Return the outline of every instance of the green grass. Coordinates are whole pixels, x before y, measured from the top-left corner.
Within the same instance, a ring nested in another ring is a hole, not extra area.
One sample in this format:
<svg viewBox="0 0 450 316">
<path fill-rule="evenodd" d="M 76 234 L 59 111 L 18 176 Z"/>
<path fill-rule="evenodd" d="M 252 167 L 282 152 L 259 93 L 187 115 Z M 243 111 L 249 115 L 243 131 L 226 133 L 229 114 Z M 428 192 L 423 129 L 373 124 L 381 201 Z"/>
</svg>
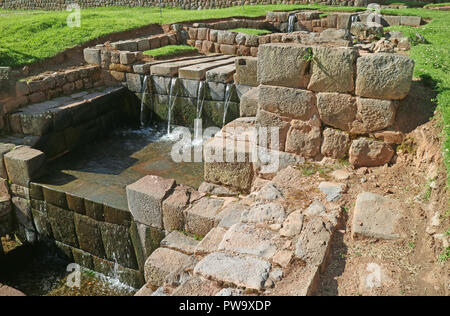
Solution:
<svg viewBox="0 0 450 316">
<path fill-rule="evenodd" d="M 448 5 L 446 6 L 450 5 L 450 2 L 447 2 L 443 3 L 434 3 L 425 5 L 425 9 L 427 7 L 438 7 Z"/>
<path fill-rule="evenodd" d="M 232 29 L 228 31 L 239 33 L 242 33 L 250 35 L 255 35 L 259 36 L 262 35 L 271 34 L 272 32 L 268 30 L 261 29 L 243 28 L 235 28 L 237 29 Z"/>
<path fill-rule="evenodd" d="M 336 10 L 353 12 L 364 9 L 352 7 L 333 7 L 318 5 L 255 5 L 206 10 L 184 10 L 177 8 L 164 8 L 161 17 L 159 8 L 133 8 L 113 7 L 86 9 L 81 10 L 81 28 L 69 28 L 66 22 L 69 12 L 63 11 L 22 11 L 2 10 L 0 17 L 0 65 L 18 67 L 51 57 L 64 50 L 107 34 L 136 28 L 151 24 L 166 24 L 178 22 L 245 16 L 250 17 L 260 17 L 265 15 L 267 11 L 279 10 L 310 9 L 318 9 L 326 11 Z"/>
<path fill-rule="evenodd" d="M 166 46 L 155 49 L 145 51 L 143 54 L 154 57 L 156 59 L 164 57 L 181 55 L 187 53 L 192 52 L 196 52 L 197 50 L 196 48 L 191 46 L 185 45 L 170 45 Z"/>
<path fill-rule="evenodd" d="M 384 2 L 387 5 L 406 5 L 410 7 L 422 7 L 427 4 L 426 3 L 421 1 L 402 0 L 389 0 Z"/>
<path fill-rule="evenodd" d="M 447 168 L 447 175 L 450 175 L 450 40 L 450 11 L 445 11 L 418 9 L 412 9 L 388 10 L 383 11 L 391 14 L 392 11 L 402 15 L 418 15 L 425 19 L 432 19 L 429 23 L 418 28 L 403 26 L 394 26 L 387 29 L 390 30 L 399 30 L 414 40 L 416 33 L 421 34 L 428 40 L 429 44 L 418 44 L 413 46 L 409 52 L 410 56 L 415 62 L 414 76 L 422 79 L 424 83 L 430 86 L 436 91 L 437 95 L 436 99 L 437 107 L 441 117 L 439 121 L 442 126 L 444 142 L 443 150 L 445 163 Z M 447 177 L 449 186 L 450 184 L 450 177 Z"/>
</svg>

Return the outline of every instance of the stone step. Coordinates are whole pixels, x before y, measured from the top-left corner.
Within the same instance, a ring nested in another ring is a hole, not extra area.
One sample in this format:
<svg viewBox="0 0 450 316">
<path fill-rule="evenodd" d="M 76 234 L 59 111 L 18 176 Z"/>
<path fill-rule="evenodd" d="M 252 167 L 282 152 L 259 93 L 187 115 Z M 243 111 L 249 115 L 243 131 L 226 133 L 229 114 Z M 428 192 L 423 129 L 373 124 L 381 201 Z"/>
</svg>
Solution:
<svg viewBox="0 0 450 316">
<path fill-rule="evenodd" d="M 70 124 L 69 120 L 69 116 L 73 119 L 81 118 L 81 116 L 92 116 L 94 119 L 98 112 L 93 107 L 89 107 L 89 104 L 102 97 L 116 93 L 125 88 L 109 87 L 101 91 L 82 92 L 66 97 L 60 97 L 48 101 L 32 104 L 22 108 L 9 116 L 10 125 L 15 133 L 26 135 L 41 136 L 45 134 L 53 128 L 58 130 L 62 129 L 62 125 Z"/>
<path fill-rule="evenodd" d="M 232 64 L 234 63 L 235 57 L 227 59 L 199 64 L 184 67 L 179 69 L 179 78 L 198 80 L 206 80 L 206 72 L 217 67 Z"/>
<path fill-rule="evenodd" d="M 195 249 L 198 245 L 199 241 L 182 233 L 178 231 L 173 231 L 161 241 L 161 246 L 167 248 L 178 251 L 182 252 L 189 255 L 194 254 Z"/>
<path fill-rule="evenodd" d="M 227 65 L 212 69 L 207 71 L 206 74 L 206 81 L 213 82 L 229 83 L 229 82 L 233 81 L 233 76 L 236 72 L 236 68 L 235 64 L 230 64 L 232 65 Z"/>
<path fill-rule="evenodd" d="M 187 61 L 196 59 L 209 58 L 223 55 L 221 54 L 216 53 L 216 54 L 203 55 L 191 56 L 181 57 L 170 59 L 162 60 L 158 60 L 147 62 L 142 64 L 138 64 L 133 66 L 133 69 L 135 73 L 145 75 L 149 75 L 151 66 L 163 64 L 171 62 Z"/>
<path fill-rule="evenodd" d="M 221 60 L 227 59 L 231 57 L 230 55 L 222 55 L 218 56 L 205 58 L 201 58 L 190 60 L 165 63 L 151 66 L 151 74 L 154 75 L 168 76 L 172 77 L 177 75 L 180 68 L 192 65 Z"/>
</svg>

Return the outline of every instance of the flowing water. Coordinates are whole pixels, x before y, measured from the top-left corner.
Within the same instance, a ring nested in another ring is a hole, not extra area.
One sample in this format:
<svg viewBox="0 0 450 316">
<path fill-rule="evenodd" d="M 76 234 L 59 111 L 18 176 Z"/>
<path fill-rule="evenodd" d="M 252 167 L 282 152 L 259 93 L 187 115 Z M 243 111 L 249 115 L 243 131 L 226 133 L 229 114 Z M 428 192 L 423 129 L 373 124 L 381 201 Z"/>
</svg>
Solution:
<svg viewBox="0 0 450 316">
<path fill-rule="evenodd" d="M 176 86 L 178 79 L 179 78 L 175 77 L 171 79 L 170 90 L 169 94 L 168 111 L 168 123 L 167 134 L 170 135 L 171 133 L 171 121 L 173 109 L 178 93 L 178 91 L 179 90 L 175 89 L 175 95 L 174 93 L 174 89 Z"/>
<path fill-rule="evenodd" d="M 128 296 L 133 295 L 137 290 L 119 282 L 117 279 L 111 278 L 105 276 L 86 269 L 80 268 L 79 286 L 69 286 L 67 280 L 73 280 L 71 273 L 73 270 L 67 269 L 69 263 L 52 254 L 48 251 L 25 245 L 16 248 L 7 254 L 0 260 L 2 268 L 0 274 L 0 283 L 10 286 L 20 291 L 29 296 Z"/>
<path fill-rule="evenodd" d="M 288 20 L 288 33 L 292 33 L 294 30 L 294 29 L 296 18 L 295 14 L 290 14 Z"/>
<path fill-rule="evenodd" d="M 225 126 L 226 118 L 230 101 L 231 101 L 231 89 L 233 85 L 234 84 L 227 84 L 225 91 L 224 102 L 223 120 L 222 128 L 223 127 Z"/>
<path fill-rule="evenodd" d="M 147 83 L 149 76 L 146 75 L 143 80 L 141 92 L 141 96 L 140 115 L 140 126 L 143 128 L 145 125 L 144 116 L 144 112 L 146 96 L 147 87 Z"/>
</svg>

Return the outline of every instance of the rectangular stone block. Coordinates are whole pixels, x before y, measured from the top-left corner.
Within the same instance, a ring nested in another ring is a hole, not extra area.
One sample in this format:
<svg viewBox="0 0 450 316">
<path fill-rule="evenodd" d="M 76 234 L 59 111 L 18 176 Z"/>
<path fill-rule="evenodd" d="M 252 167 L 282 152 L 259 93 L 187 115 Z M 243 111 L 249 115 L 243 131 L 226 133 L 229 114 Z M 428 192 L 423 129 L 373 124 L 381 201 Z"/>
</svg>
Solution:
<svg viewBox="0 0 450 316">
<path fill-rule="evenodd" d="M 65 210 L 53 205 L 49 204 L 47 205 L 48 211 L 48 216 L 52 229 L 53 235 L 56 240 L 68 245 L 78 248 L 78 242 L 75 228 L 74 219 L 74 212 L 69 211 Z"/>
<path fill-rule="evenodd" d="M 199 236 L 205 236 L 215 225 L 215 217 L 220 211 L 224 203 L 223 200 L 205 197 L 194 203 L 191 207 L 186 210 L 186 231 Z"/>
<path fill-rule="evenodd" d="M 235 75 L 235 84 L 241 84 L 251 86 L 258 86 L 257 74 L 258 64 L 258 59 L 255 57 L 238 57 L 235 61 L 236 74 Z"/>
<path fill-rule="evenodd" d="M 74 217 L 75 229 L 76 230 L 79 247 L 83 250 L 96 256 L 104 258 L 105 256 L 105 251 L 103 245 L 102 238 L 98 222 L 86 216 L 74 213 Z"/>
<path fill-rule="evenodd" d="M 176 230 L 183 230 L 184 228 L 185 219 L 183 211 L 187 206 L 189 202 L 190 196 L 190 192 L 183 186 L 177 186 L 174 191 L 175 192 L 162 202 L 163 219 L 164 229 L 169 232 Z"/>
<path fill-rule="evenodd" d="M 4 159 L 5 165 L 7 171 L 8 177 L 13 183 L 23 186 L 28 187 L 31 180 L 38 176 L 42 173 L 42 169 L 45 161 L 45 157 L 44 153 L 40 151 L 27 146 L 20 146 L 4 155 Z"/>
<path fill-rule="evenodd" d="M 90 48 L 85 48 L 83 51 L 85 61 L 89 64 L 101 65 L 101 51 L 100 49 Z"/>
<path fill-rule="evenodd" d="M 272 86 L 260 85 L 259 88 L 259 98 L 258 104 L 260 109 L 266 111 L 278 114 L 278 115 L 302 120 L 308 120 L 315 114 L 319 114 L 316 105 L 316 99 L 315 94 L 310 91 L 306 90 Z"/>
<path fill-rule="evenodd" d="M 140 223 L 158 228 L 163 228 L 162 213 L 162 202 L 168 195 L 176 183 L 174 180 L 166 179 L 156 176 L 146 176 L 132 184 L 127 186 L 126 189 L 129 208 L 135 220 Z"/>
<path fill-rule="evenodd" d="M 312 73 L 310 81 L 308 85 L 308 90 L 319 92 L 339 92 L 343 93 L 352 92 L 354 89 L 354 81 L 355 63 L 357 56 L 357 52 L 353 48 L 319 47 L 312 47 L 312 54 L 314 61 L 311 65 L 311 69 Z"/>
<path fill-rule="evenodd" d="M 241 96 L 240 101 L 240 116 L 243 117 L 251 117 L 256 116 L 258 108 L 259 90 L 259 88 L 253 88 Z"/>
<path fill-rule="evenodd" d="M 421 17 L 417 16 L 401 16 L 400 24 L 402 25 L 409 26 L 417 27 L 420 26 L 421 22 Z"/>
<path fill-rule="evenodd" d="M 311 54 L 311 49 L 310 47 L 298 44 L 286 43 L 272 43 L 270 44 L 266 44 L 259 47 L 257 70 L 258 78 L 258 82 L 261 84 L 299 88 L 304 88 L 308 85 L 309 77 L 307 71 L 309 63 L 308 58 Z"/>
<path fill-rule="evenodd" d="M 7 171 L 5 166 L 4 159 L 4 155 L 11 151 L 16 145 L 12 144 L 4 143 L 0 143 L 0 177 L 4 179 L 8 179 Z"/>
</svg>

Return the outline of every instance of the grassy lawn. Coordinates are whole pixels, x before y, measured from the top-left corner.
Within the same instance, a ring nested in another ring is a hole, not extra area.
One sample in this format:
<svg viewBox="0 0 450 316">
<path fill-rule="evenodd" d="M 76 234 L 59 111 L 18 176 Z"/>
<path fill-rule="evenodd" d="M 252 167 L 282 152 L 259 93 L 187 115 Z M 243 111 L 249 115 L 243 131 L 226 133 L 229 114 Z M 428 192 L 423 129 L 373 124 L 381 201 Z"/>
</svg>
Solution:
<svg viewBox="0 0 450 316">
<path fill-rule="evenodd" d="M 420 77 L 427 84 L 433 87 L 437 91 L 436 103 L 442 117 L 443 130 L 445 143 L 443 148 L 445 160 L 447 168 L 447 174 L 450 175 L 450 40 L 450 11 L 444 11 L 421 9 L 404 9 L 400 10 L 385 10 L 389 13 L 405 14 L 405 13 L 417 15 L 427 19 L 432 19 L 429 23 L 419 28 L 400 26 L 391 27 L 388 29 L 398 30 L 414 39 L 416 32 L 424 36 L 428 40 L 429 44 L 422 44 L 414 45 L 409 52 L 410 56 L 415 62 L 415 68 L 414 77 Z M 450 177 L 448 177 L 448 182 L 450 186 Z"/>
<path fill-rule="evenodd" d="M 4 10 L 0 11 L 0 65 L 17 67 L 51 57 L 66 49 L 109 33 L 122 31 L 156 23 L 163 24 L 185 21 L 243 16 L 254 17 L 264 16 L 267 11 L 278 10 L 290 10 L 304 8 L 312 9 L 349 11 L 362 10 L 361 8 L 338 8 L 316 5 L 260 5 L 256 6 L 233 7 L 223 9 L 201 10 L 185 10 L 174 8 L 163 9 L 162 18 L 158 8 L 126 8 L 114 7 L 87 9 L 81 10 L 81 28 L 69 28 L 66 22 L 69 12 L 63 11 L 18 11 Z"/>
<path fill-rule="evenodd" d="M 184 54 L 190 52 L 196 52 L 197 50 L 196 48 L 191 46 L 185 45 L 170 45 L 166 46 L 155 49 L 145 51 L 143 54 L 154 57 L 156 59 L 171 56 L 175 56 Z"/>
<path fill-rule="evenodd" d="M 267 30 L 260 29 L 244 28 L 236 28 L 238 29 L 234 29 L 228 30 L 232 32 L 242 33 L 250 35 L 258 35 L 256 36 L 264 35 L 272 33 L 271 31 Z"/>
</svg>

